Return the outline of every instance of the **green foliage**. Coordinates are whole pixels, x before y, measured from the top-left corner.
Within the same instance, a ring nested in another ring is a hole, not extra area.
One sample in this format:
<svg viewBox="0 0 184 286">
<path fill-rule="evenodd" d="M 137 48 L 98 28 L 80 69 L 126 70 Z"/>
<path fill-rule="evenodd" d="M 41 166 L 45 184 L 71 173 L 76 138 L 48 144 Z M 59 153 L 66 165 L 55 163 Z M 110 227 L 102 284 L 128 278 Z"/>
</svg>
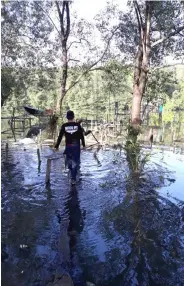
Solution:
<svg viewBox="0 0 184 286">
<path fill-rule="evenodd" d="M 18 107 L 24 105 L 30 105 L 37 108 L 44 109 L 49 107 L 50 108 L 54 107 L 55 99 L 59 89 L 59 74 L 57 69 L 37 70 L 39 69 L 14 69 L 2 68 L 2 77 L 1 81 L 2 83 L 2 87 L 3 103 L 6 103 L 2 111 L 6 110 L 7 114 L 11 113 L 12 107 Z"/>
<path fill-rule="evenodd" d="M 175 72 L 168 71 L 164 69 L 156 69 L 151 72 L 149 78 L 148 76 L 148 80 L 144 97 L 144 99 L 147 103 L 151 102 L 152 104 L 156 104 L 159 100 L 163 103 L 165 103 L 167 98 L 171 98 L 173 94 L 173 92 L 177 87 L 177 82 L 175 74 Z"/>
<path fill-rule="evenodd" d="M 10 70 L 8 69 L 3 69 L 1 73 L 1 105 L 2 107 L 4 103 L 5 103 L 8 98 L 9 97 L 11 96 L 13 88 L 15 83 L 14 82 L 15 80 Z"/>
<path fill-rule="evenodd" d="M 125 67 L 120 63 L 114 61 L 109 63 L 103 69 L 97 69 L 87 74 L 80 83 L 70 90 L 64 101 L 63 112 L 65 113 L 68 108 L 74 109 L 77 118 L 83 118 L 114 121 L 114 110 L 115 102 L 119 103 L 118 107 L 120 115 L 125 113 L 124 108 L 127 103 L 130 108 L 132 95 L 131 91 L 132 81 L 132 73 L 131 69 Z M 60 91 L 60 70 L 55 68 L 45 69 L 14 69 L 2 68 L 2 99 L 5 105 L 3 109 L 8 113 L 11 113 L 12 108 L 26 104 L 40 109 L 53 108 L 55 105 L 57 95 Z M 175 103 L 175 99 L 172 101 L 166 99 L 171 97 L 173 93 L 175 96 L 183 90 L 176 85 L 175 73 L 169 71 L 155 70 L 150 76 L 148 86 L 145 93 L 144 101 L 151 102 L 156 105 L 160 99 L 167 103 L 164 110 L 168 109 L 167 104 Z M 69 86 L 73 79 L 79 75 L 80 71 L 76 68 L 71 68 L 68 84 Z M 153 123 L 153 114 L 149 123 L 157 125 L 158 118 L 158 114 L 155 114 L 155 120 Z M 122 115 L 118 118 L 122 120 L 124 124 L 128 123 Z M 182 105 L 182 101 L 176 104 Z M 171 92 L 175 89 L 174 93 Z"/>
<path fill-rule="evenodd" d="M 61 56 L 61 47 L 58 33 L 56 27 L 51 20 L 51 16 L 56 12 L 53 3 L 45 0 L 40 6 L 41 2 L 35 1 L 27 3 L 24 1 L 2 2 L 2 104 L 5 104 L 4 110 L 8 112 L 14 106 L 19 106 L 25 104 L 31 105 L 37 108 L 55 107 L 56 98 L 60 92 L 60 84 L 61 68 L 52 68 Z M 96 17 L 97 28 L 101 31 L 102 38 L 106 44 L 112 31 L 116 25 L 110 25 L 110 19 L 114 19 L 114 15 L 117 16 L 119 28 L 115 34 L 115 49 L 109 46 L 106 56 L 93 71 L 90 72 L 83 77 L 80 83 L 70 90 L 64 100 L 63 112 L 69 107 L 75 111 L 77 117 L 81 117 L 102 120 L 107 119 L 110 121 L 114 120 L 114 108 L 115 102 L 119 103 L 119 113 L 123 114 L 125 105 L 131 107 L 133 76 L 133 69 L 129 67 L 129 59 L 134 60 L 138 42 L 138 35 L 137 22 L 135 12 L 132 7 L 127 11 L 123 12 L 119 11 L 117 6 L 108 4 L 105 11 Z M 69 46 L 81 45 L 81 53 L 83 56 L 85 47 L 89 47 L 90 52 L 84 56 L 84 61 L 81 63 L 72 59 L 72 52 L 69 52 L 69 62 L 71 65 L 68 70 L 69 74 L 67 85 L 67 89 L 90 64 L 97 49 L 90 42 L 92 31 L 92 26 L 84 20 L 79 20 L 75 14 L 71 22 L 71 33 L 72 37 L 69 41 Z M 181 9 L 180 3 L 174 1 L 170 2 L 157 1 L 154 5 L 151 32 L 151 39 L 152 43 L 158 40 L 158 35 L 162 36 L 177 29 L 178 25 L 178 16 Z M 166 101 L 167 97 L 171 97 L 176 88 L 175 77 L 171 71 L 155 69 L 154 71 L 150 69 L 147 86 L 145 92 L 145 103 L 151 102 L 156 105 L 158 100 Z M 183 43 L 179 37 L 176 39 L 171 39 L 161 44 L 158 51 L 156 46 L 152 51 L 151 66 L 160 63 L 165 55 L 178 49 L 178 55 L 181 50 Z M 141 11 L 145 8 L 140 2 L 140 7 Z M 11 66 L 11 70 L 5 69 Z M 75 41 L 79 35 L 79 40 Z M 124 119 L 121 115 L 119 119 Z M 181 14 L 181 21 L 183 14 Z"/>
<path fill-rule="evenodd" d="M 130 87 L 131 85 L 132 75 L 130 71 L 124 67 L 121 63 L 113 61 L 114 62 L 110 62 L 102 68 L 97 68 L 89 73 L 82 79 L 80 83 L 71 90 L 66 97 L 64 101 L 64 107 L 65 111 L 68 106 L 75 111 L 77 117 L 82 117 L 90 119 L 95 119 L 102 120 L 106 119 L 110 120 L 114 120 L 114 106 L 116 101 L 119 102 L 119 113 L 123 113 L 123 109 L 126 103 L 130 103 L 131 97 Z M 69 84 L 72 79 L 69 78 Z"/>
<path fill-rule="evenodd" d="M 172 122 L 175 124 L 184 123 L 184 82 L 181 82 L 179 86 L 179 89 L 174 91 L 172 99 L 166 101 L 166 103 L 164 107 L 163 118 L 163 120 L 166 124 L 169 123 L 171 124 Z M 183 112 L 182 110 L 180 111 L 179 109 L 183 109 Z"/>
<path fill-rule="evenodd" d="M 16 66 L 30 68 L 37 66 L 41 67 L 53 61 L 53 56 L 50 52 L 49 46 L 51 46 L 50 35 L 53 30 L 53 25 L 46 16 L 52 7 L 52 3 L 47 1 L 40 2 L 38 1 L 27 1 L 29 2 L 21 1 L 3 1 L 2 4 L 2 58 L 3 66 L 15 67 Z M 53 48 L 53 54 L 55 51 L 54 46 Z"/>
</svg>

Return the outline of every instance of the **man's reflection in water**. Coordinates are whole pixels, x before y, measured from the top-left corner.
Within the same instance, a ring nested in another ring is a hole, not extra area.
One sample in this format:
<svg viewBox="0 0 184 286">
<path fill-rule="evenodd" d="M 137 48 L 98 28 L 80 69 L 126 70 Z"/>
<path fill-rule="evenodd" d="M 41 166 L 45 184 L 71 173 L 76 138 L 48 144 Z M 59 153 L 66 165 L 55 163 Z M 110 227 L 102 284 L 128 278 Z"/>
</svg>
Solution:
<svg viewBox="0 0 184 286">
<path fill-rule="evenodd" d="M 69 245 L 70 247 L 71 263 L 74 257 L 75 247 L 77 243 L 77 238 L 78 234 L 82 232 L 84 226 L 84 222 L 86 211 L 81 211 L 79 202 L 78 193 L 76 186 L 73 186 L 70 191 L 69 196 L 69 198 L 66 204 L 66 208 L 68 209 L 69 221 L 68 230 L 68 234 L 70 238 L 70 240 Z"/>
</svg>

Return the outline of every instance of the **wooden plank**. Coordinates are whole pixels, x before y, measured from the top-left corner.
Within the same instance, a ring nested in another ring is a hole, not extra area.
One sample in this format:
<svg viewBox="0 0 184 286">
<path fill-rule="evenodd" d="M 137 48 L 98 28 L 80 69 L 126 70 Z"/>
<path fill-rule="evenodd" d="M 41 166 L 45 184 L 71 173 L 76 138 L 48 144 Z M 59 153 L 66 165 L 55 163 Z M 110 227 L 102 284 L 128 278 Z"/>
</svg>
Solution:
<svg viewBox="0 0 184 286">
<path fill-rule="evenodd" d="M 11 122 L 10 126 L 12 131 L 15 142 L 16 142 L 15 132 L 14 131 L 15 125 L 14 118 L 15 108 L 13 108 L 13 114 L 11 118 L 11 119 L 10 123 Z"/>
</svg>

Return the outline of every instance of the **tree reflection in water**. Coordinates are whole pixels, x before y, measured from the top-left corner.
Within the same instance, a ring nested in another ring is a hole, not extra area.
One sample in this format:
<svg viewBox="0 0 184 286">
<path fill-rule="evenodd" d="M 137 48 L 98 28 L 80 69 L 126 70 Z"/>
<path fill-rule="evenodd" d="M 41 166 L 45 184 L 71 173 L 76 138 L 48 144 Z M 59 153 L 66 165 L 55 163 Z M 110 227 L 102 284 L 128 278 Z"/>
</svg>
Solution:
<svg viewBox="0 0 184 286">
<path fill-rule="evenodd" d="M 181 219 L 181 211 L 178 207 L 168 200 L 162 197 L 154 190 L 149 187 L 149 182 L 143 182 L 137 177 L 132 177 L 127 184 L 127 194 L 123 202 L 110 212 L 105 212 L 104 217 L 107 231 L 110 231 L 107 225 L 113 222 L 114 230 L 124 238 L 128 236 L 127 243 L 123 246 L 127 248 L 129 253 L 125 256 L 121 250 L 122 255 L 115 258 L 117 265 L 122 264 L 119 260 L 123 261 L 123 269 L 117 276 L 107 283 L 102 285 L 183 285 L 184 281 L 184 276 L 181 270 L 184 266 L 184 253 L 182 252 L 181 239 L 182 226 Z M 112 255 L 110 251 L 106 256 L 108 261 Z"/>
</svg>

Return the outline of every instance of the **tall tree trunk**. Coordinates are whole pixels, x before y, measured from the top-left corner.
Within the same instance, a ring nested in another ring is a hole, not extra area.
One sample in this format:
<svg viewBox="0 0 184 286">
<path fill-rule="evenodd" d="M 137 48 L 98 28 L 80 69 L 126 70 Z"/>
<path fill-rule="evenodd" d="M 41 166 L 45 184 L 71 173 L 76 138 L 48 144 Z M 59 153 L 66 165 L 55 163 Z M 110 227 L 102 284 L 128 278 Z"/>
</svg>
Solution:
<svg viewBox="0 0 184 286">
<path fill-rule="evenodd" d="M 135 1 L 134 4 L 138 22 L 140 39 L 139 43 L 138 52 L 135 59 L 134 77 L 133 90 L 132 110 L 131 117 L 131 121 L 133 126 L 139 126 L 141 123 L 141 104 L 145 89 L 147 81 L 147 77 L 149 69 L 149 64 L 150 50 L 151 52 L 150 45 L 150 33 L 151 11 L 151 5 L 150 1 L 146 1 L 145 6 L 146 4 L 145 13 L 146 17 L 145 18 L 145 24 L 143 24 L 143 23 L 140 10 L 137 1 Z"/>
<path fill-rule="evenodd" d="M 62 11 L 60 8 L 59 2 L 57 1 L 55 1 L 59 17 L 60 25 L 60 36 L 61 40 L 62 56 L 62 66 L 61 85 L 61 91 L 57 98 L 56 107 L 56 113 L 59 114 L 61 113 L 61 108 L 63 100 L 66 94 L 66 88 L 68 73 L 68 59 L 67 46 L 67 42 L 70 32 L 70 18 L 69 1 L 63 1 L 62 4 Z"/>
<path fill-rule="evenodd" d="M 149 65 L 150 47 L 150 31 L 151 9 L 151 2 L 146 0 L 145 6 L 146 4 L 145 13 L 145 24 L 143 21 L 141 14 L 140 8 L 137 2 L 138 1 L 134 1 L 134 5 L 138 23 L 139 31 L 139 37 L 140 35 L 138 50 L 135 60 L 134 74 L 133 89 L 132 110 L 131 117 L 131 123 L 128 127 L 128 133 L 126 142 L 125 146 L 127 161 L 129 165 L 130 170 L 131 170 L 135 173 L 139 174 L 139 169 L 140 159 L 140 144 L 136 141 L 140 131 L 139 127 L 141 123 L 140 112 L 141 114 L 141 103 L 145 89 L 147 81 L 148 69 Z"/>
<path fill-rule="evenodd" d="M 133 90 L 132 108 L 131 121 L 133 125 L 141 124 L 139 123 L 141 122 L 140 115 L 141 107 L 142 95 L 139 89 L 139 88 L 138 84 L 135 84 Z"/>
<path fill-rule="evenodd" d="M 68 71 L 67 56 L 67 52 L 66 47 L 63 47 L 62 52 L 62 70 L 61 85 L 61 89 L 60 93 L 57 98 L 56 109 L 56 113 L 58 114 L 60 113 L 63 100 L 66 93 L 66 87 Z"/>
<path fill-rule="evenodd" d="M 132 124 L 139 124 L 140 118 L 140 109 L 142 97 L 139 87 L 141 71 L 141 66 L 143 57 L 143 53 L 142 40 L 140 39 L 138 51 L 135 60 L 134 74 L 133 91 L 132 107 L 131 120 Z"/>
</svg>

